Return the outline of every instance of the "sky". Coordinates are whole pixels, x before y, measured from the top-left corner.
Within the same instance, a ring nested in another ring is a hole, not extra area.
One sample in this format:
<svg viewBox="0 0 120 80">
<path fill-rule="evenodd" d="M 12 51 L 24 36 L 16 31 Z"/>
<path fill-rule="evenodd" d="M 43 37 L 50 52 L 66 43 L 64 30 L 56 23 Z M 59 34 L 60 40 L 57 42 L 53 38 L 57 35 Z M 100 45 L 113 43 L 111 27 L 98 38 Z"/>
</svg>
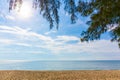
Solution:
<svg viewBox="0 0 120 80">
<path fill-rule="evenodd" d="M 0 60 L 120 60 L 120 50 L 117 43 L 115 42 L 111 42 L 108 33 L 102 35 L 102 36 L 101 40 L 97 40 L 92 42 L 80 42 L 81 32 L 89 27 L 86 23 L 89 19 L 88 17 L 82 17 L 80 16 L 78 20 L 77 19 L 76 24 L 71 24 L 70 18 L 68 14 L 63 10 L 61 9 L 60 13 L 59 11 L 60 19 L 59 28 L 57 31 L 55 27 L 51 30 L 49 28 L 49 23 L 39 14 L 39 10 L 38 9 L 36 10 L 32 8 L 32 4 L 31 0 L 25 0 L 21 8 L 21 11 L 19 12 L 15 10 L 9 12 L 8 8 L 8 4 L 7 0 L 0 0 Z"/>
</svg>

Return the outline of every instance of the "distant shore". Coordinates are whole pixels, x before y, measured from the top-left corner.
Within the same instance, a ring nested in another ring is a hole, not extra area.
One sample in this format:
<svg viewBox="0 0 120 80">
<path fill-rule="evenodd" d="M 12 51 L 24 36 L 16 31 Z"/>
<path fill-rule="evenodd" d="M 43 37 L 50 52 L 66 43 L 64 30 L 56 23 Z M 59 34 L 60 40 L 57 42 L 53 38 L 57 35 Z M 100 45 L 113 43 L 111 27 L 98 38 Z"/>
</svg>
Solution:
<svg viewBox="0 0 120 80">
<path fill-rule="evenodd" d="M 29 71 L 19 70 L 21 71 L 17 70 L 1 70 L 0 73 L 0 80 L 120 80 L 120 70 L 84 70 L 68 71 Z"/>
</svg>

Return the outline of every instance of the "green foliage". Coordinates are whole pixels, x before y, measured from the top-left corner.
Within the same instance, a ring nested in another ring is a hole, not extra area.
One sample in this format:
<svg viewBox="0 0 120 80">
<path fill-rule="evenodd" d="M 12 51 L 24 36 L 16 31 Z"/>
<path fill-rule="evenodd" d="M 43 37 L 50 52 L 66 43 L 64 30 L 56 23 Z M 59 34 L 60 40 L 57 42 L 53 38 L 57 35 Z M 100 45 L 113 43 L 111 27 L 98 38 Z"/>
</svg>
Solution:
<svg viewBox="0 0 120 80">
<path fill-rule="evenodd" d="M 77 18 L 76 14 L 77 10 L 75 3 L 75 1 L 73 0 L 64 0 L 65 5 L 64 10 L 70 14 L 71 20 L 72 22 L 70 23 L 75 23 Z"/>
<path fill-rule="evenodd" d="M 9 11 L 17 8 L 18 7 L 19 8 L 18 11 L 19 11 L 23 2 L 22 0 L 10 0 L 9 3 Z"/>
<path fill-rule="evenodd" d="M 50 24 L 50 29 L 52 29 L 52 28 L 54 25 L 53 26 L 54 20 L 57 26 L 57 30 L 58 29 L 59 19 L 58 10 L 60 7 L 60 1 L 58 0 L 38 0 L 40 11 L 42 13 L 43 17 L 47 19 Z"/>
<path fill-rule="evenodd" d="M 102 34 L 108 31 L 111 33 L 112 37 L 111 41 L 117 41 L 120 46 L 120 0 L 90 0 L 86 1 L 82 0 L 64 0 L 64 2 L 63 2 L 60 0 L 34 0 L 35 6 L 35 8 L 40 8 L 40 11 L 43 16 L 50 24 L 50 29 L 52 29 L 55 23 L 57 27 L 58 30 L 59 20 L 59 14 L 58 14 L 61 2 L 62 3 L 64 3 L 64 10 L 68 13 L 69 13 L 72 23 L 75 23 L 78 16 L 77 15 L 77 14 L 81 14 L 81 16 L 89 16 L 91 20 L 86 23 L 90 26 L 89 27 L 86 31 L 83 31 L 81 35 L 82 35 L 81 41 L 91 41 L 95 40 L 100 39 L 101 35 Z M 10 0 L 9 9 L 10 10 L 11 10 L 17 6 L 19 6 L 19 9 L 22 4 L 22 0 Z M 18 4 L 15 3 L 17 2 Z M 116 27 L 114 26 L 117 25 Z"/>
<path fill-rule="evenodd" d="M 54 25 L 54 22 L 56 24 L 56 28 L 58 29 L 59 21 L 58 9 L 60 8 L 60 1 L 58 0 L 34 0 L 33 3 L 33 8 L 36 8 L 34 9 L 39 8 L 40 8 L 40 12 L 43 16 L 49 23 L 50 25 L 50 29 L 52 29 Z M 19 9 L 18 12 L 20 9 L 23 1 L 24 3 L 24 0 L 10 0 L 9 3 L 9 10 L 12 10 L 18 8 Z"/>
<path fill-rule="evenodd" d="M 112 41 L 117 41 L 119 44 L 120 46 L 120 9 L 119 11 L 120 7 L 120 1 L 118 0 L 92 0 L 89 2 L 80 1 L 78 7 L 77 7 L 79 12 L 84 16 L 90 16 L 90 18 L 91 20 L 86 23 L 88 23 L 90 27 L 86 30 L 88 31 L 84 31 L 82 34 L 83 38 L 82 36 L 81 41 L 89 41 L 93 40 L 100 39 L 101 35 L 102 34 L 110 30 L 110 31 L 112 35 Z M 114 26 L 117 25 L 116 27 Z"/>
</svg>

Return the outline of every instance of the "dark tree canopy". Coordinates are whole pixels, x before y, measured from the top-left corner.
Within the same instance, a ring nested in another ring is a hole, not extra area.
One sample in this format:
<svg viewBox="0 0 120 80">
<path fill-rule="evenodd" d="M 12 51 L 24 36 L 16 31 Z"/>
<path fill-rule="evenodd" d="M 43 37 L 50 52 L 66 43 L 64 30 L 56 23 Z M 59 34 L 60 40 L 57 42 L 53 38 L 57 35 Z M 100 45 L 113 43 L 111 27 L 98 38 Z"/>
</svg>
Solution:
<svg viewBox="0 0 120 80">
<path fill-rule="evenodd" d="M 78 12 L 80 12 L 82 16 L 90 16 L 90 18 L 91 20 L 86 23 L 90 26 L 89 27 L 86 32 L 85 30 L 82 34 L 83 38 L 80 40 L 85 41 L 89 41 L 97 39 L 100 39 L 101 34 L 106 32 L 109 31 L 111 32 L 112 36 L 112 41 L 117 41 L 119 44 L 120 46 L 120 0 L 91 0 L 90 2 L 86 2 L 80 1 L 78 7 L 77 6 Z"/>
<path fill-rule="evenodd" d="M 80 14 L 81 16 L 90 17 L 90 21 L 89 21 L 86 23 L 90 26 L 89 27 L 86 31 L 83 31 L 81 35 L 82 35 L 81 41 L 90 41 L 100 39 L 101 35 L 102 34 L 108 31 L 110 32 L 112 36 L 111 40 L 113 41 L 117 41 L 120 47 L 120 0 L 88 0 L 34 0 L 33 8 L 39 8 L 41 13 L 46 20 L 50 23 L 50 28 L 51 30 L 55 23 L 57 27 L 58 30 L 59 20 L 59 13 L 58 15 L 59 9 L 61 4 L 64 4 L 64 10 L 69 13 L 71 20 L 72 24 L 73 22 L 74 24 L 77 19 L 77 14 Z M 20 8 L 24 0 L 10 0 L 9 3 L 9 10 L 15 9 L 17 5 Z"/>
</svg>

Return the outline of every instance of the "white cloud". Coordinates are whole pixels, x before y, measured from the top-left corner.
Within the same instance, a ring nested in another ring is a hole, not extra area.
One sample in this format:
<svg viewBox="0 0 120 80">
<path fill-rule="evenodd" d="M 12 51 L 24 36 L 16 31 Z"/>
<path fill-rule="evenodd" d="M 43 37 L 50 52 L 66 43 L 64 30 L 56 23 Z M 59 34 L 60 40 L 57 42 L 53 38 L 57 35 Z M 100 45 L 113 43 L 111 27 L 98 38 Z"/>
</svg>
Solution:
<svg viewBox="0 0 120 80">
<path fill-rule="evenodd" d="M 51 30 L 47 32 L 46 31 L 45 35 L 48 35 L 52 33 L 56 33 L 58 31 L 55 30 Z"/>
<path fill-rule="evenodd" d="M 113 43 L 107 40 L 100 40 L 88 43 L 87 42 L 83 43 L 79 42 L 79 37 L 73 36 L 69 36 L 65 35 L 61 36 L 57 36 L 56 38 L 52 38 L 52 37 L 40 34 L 39 34 L 35 32 L 30 31 L 30 29 L 25 29 L 18 27 L 12 27 L 4 26 L 0 26 L 0 34 L 5 34 L 10 35 L 8 36 L 7 35 L 5 39 L 3 36 L 0 36 L 0 43 L 2 43 L 10 45 L 23 46 L 27 48 L 30 47 L 32 47 L 33 52 L 34 51 L 34 49 L 36 54 L 36 48 L 39 49 L 40 49 L 40 53 L 45 53 L 45 51 L 48 51 L 50 53 L 60 54 L 61 53 L 74 53 L 72 54 L 79 53 L 94 53 L 98 54 L 97 53 L 101 54 L 110 53 L 120 53 L 120 51 L 117 45 L 117 43 L 113 42 Z M 73 41 L 78 41 L 73 44 L 69 43 L 66 42 L 70 42 Z M 9 37 L 11 35 L 15 37 Z"/>
<path fill-rule="evenodd" d="M 5 44 L 11 44 L 13 41 L 14 40 L 6 39 L 0 39 L 0 43 Z"/>
<path fill-rule="evenodd" d="M 15 43 L 15 45 L 24 46 L 28 47 L 33 46 L 27 43 Z"/>
<path fill-rule="evenodd" d="M 108 33 L 109 32 L 113 30 L 117 27 L 118 27 L 118 24 L 113 24 L 111 25 L 107 25 L 108 29 Z"/>
<path fill-rule="evenodd" d="M 27 62 L 27 60 L 0 60 L 0 64 L 9 64 L 21 62 Z"/>
<path fill-rule="evenodd" d="M 38 34 L 34 32 L 29 31 L 29 29 L 23 29 L 19 27 L 12 27 L 4 26 L 0 26 L 0 33 L 6 33 L 10 34 L 17 35 L 25 37 L 32 37 L 30 38 L 35 37 L 36 37 L 40 39 L 41 40 L 53 40 L 49 37 L 47 37 L 40 34 Z"/>
<path fill-rule="evenodd" d="M 56 41 L 61 41 L 66 42 L 73 41 L 77 41 L 81 40 L 77 37 L 73 36 L 57 36 Z"/>
<path fill-rule="evenodd" d="M 7 19 L 10 20 L 14 20 L 16 19 L 12 16 L 8 15 L 4 17 Z"/>
</svg>

